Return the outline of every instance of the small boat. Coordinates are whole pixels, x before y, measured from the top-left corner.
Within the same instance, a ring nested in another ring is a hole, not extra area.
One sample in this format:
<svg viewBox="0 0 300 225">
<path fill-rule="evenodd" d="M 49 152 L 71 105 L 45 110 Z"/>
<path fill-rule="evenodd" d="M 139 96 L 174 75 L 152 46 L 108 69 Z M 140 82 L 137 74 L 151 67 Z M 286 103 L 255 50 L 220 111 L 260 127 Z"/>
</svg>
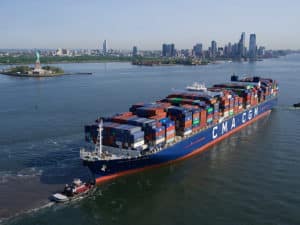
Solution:
<svg viewBox="0 0 300 225">
<path fill-rule="evenodd" d="M 295 107 L 300 107 L 300 102 L 292 105 Z"/>
<path fill-rule="evenodd" d="M 69 201 L 69 198 L 66 196 L 60 193 L 56 193 L 54 194 L 53 194 L 51 199 L 56 202 L 64 202 Z"/>
<path fill-rule="evenodd" d="M 86 183 L 81 181 L 81 180 L 77 178 L 75 179 L 74 179 L 71 185 L 67 184 L 65 186 L 64 190 L 60 193 L 56 193 L 52 195 L 50 199 L 55 202 L 60 203 L 70 201 L 79 197 L 83 195 L 87 194 L 93 189 L 94 185 L 93 183 Z"/>
<path fill-rule="evenodd" d="M 202 83 L 194 82 L 191 86 L 187 86 L 186 89 L 190 91 L 196 91 L 203 92 L 207 91 L 207 89 L 204 83 Z"/>
</svg>

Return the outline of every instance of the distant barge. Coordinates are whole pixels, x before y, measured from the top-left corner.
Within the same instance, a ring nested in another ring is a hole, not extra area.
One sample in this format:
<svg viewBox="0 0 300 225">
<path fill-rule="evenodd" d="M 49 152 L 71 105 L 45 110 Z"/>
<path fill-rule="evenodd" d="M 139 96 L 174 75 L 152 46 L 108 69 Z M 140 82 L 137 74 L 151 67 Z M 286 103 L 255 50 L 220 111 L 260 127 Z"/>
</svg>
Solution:
<svg viewBox="0 0 300 225">
<path fill-rule="evenodd" d="M 300 107 L 300 102 L 292 105 L 295 107 L 296 108 Z"/>
</svg>

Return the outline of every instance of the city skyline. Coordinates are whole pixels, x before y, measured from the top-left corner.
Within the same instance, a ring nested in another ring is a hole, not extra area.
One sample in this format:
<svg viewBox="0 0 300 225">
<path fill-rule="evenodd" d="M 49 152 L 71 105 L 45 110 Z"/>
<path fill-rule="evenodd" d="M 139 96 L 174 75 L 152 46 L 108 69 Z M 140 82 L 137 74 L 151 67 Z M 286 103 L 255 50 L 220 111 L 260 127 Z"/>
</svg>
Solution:
<svg viewBox="0 0 300 225">
<path fill-rule="evenodd" d="M 202 43 L 204 48 L 210 46 L 213 39 L 221 46 L 238 39 L 241 31 L 244 31 L 247 35 L 245 42 L 249 43 L 249 34 L 254 33 L 259 37 L 257 45 L 262 45 L 270 49 L 300 49 L 300 44 L 298 40 L 300 33 L 299 29 L 292 29 L 300 19 L 297 11 L 300 5 L 297 1 L 291 1 L 287 4 L 281 1 L 263 1 L 254 0 L 250 3 L 230 0 L 223 3 L 213 1 L 209 2 L 190 0 L 183 3 L 179 1 L 154 1 L 150 2 L 130 1 L 112 1 L 108 2 L 100 1 L 76 2 L 76 4 L 69 0 L 57 1 L 46 1 L 40 4 L 33 0 L 24 1 L 10 0 L 3 0 L 0 4 L 0 21 L 7 21 L 0 24 L 1 33 L 0 40 L 0 48 L 88 48 L 93 49 L 98 48 L 101 40 L 108 40 L 108 48 L 119 49 L 132 49 L 132 46 L 136 46 L 140 49 L 149 50 L 159 50 L 162 43 L 176 43 L 178 49 L 192 48 L 196 43 Z"/>
</svg>

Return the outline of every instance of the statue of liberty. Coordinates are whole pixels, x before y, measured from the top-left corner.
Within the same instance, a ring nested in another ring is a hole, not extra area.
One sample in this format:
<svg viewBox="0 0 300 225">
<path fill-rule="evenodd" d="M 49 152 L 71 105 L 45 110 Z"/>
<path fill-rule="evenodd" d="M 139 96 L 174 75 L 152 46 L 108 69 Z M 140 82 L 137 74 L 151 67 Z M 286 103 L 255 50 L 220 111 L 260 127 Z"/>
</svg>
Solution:
<svg viewBox="0 0 300 225">
<path fill-rule="evenodd" d="M 35 64 L 35 70 L 40 70 L 41 69 L 40 60 L 40 55 L 38 51 L 36 51 L 36 59 L 37 57 Z"/>
<path fill-rule="evenodd" d="M 36 61 L 40 62 L 40 55 L 38 51 L 36 51 L 36 59 L 37 57 Z"/>
</svg>

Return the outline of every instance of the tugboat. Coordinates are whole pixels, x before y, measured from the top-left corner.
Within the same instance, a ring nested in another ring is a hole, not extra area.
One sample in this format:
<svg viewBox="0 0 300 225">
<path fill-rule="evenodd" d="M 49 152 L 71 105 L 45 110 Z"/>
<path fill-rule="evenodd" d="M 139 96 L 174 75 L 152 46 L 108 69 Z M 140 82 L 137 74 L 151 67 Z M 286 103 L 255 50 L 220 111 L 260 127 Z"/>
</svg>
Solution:
<svg viewBox="0 0 300 225">
<path fill-rule="evenodd" d="M 295 107 L 296 108 L 300 107 L 300 102 L 292 105 Z"/>
<path fill-rule="evenodd" d="M 51 196 L 51 200 L 55 202 L 60 203 L 70 201 L 84 195 L 89 193 L 94 187 L 94 184 L 92 183 L 86 183 L 81 181 L 81 180 L 77 178 L 73 180 L 72 184 L 66 184 L 64 190 L 60 193 L 56 193 Z"/>
</svg>

